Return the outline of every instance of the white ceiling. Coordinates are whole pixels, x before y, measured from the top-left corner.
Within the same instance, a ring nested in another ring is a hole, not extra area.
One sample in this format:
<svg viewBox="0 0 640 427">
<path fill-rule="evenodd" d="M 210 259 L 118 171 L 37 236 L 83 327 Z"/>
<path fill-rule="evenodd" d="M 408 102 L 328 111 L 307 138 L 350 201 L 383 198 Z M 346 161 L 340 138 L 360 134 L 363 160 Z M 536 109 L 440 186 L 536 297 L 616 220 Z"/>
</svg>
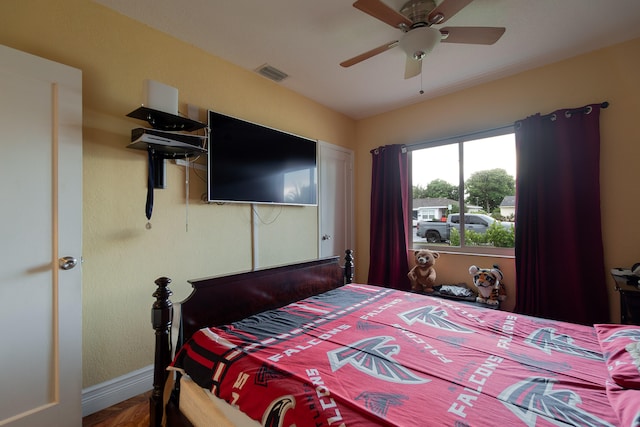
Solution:
<svg viewBox="0 0 640 427">
<path fill-rule="evenodd" d="M 479 45 L 441 44 L 424 59 L 422 76 L 404 80 L 405 54 L 397 47 L 348 68 L 340 67 L 340 62 L 388 42 L 399 39 L 403 33 L 352 7 L 352 0 L 94 0 L 99 3 L 248 70 L 268 64 L 288 74 L 288 78 L 279 84 L 355 119 L 363 118 L 485 82 L 601 48 L 640 36 L 640 0 L 476 0 L 446 22 L 444 26 L 489 26 L 506 27 L 506 32 L 496 44 L 489 46 Z M 384 0 L 398 11 L 406 0 Z"/>
</svg>

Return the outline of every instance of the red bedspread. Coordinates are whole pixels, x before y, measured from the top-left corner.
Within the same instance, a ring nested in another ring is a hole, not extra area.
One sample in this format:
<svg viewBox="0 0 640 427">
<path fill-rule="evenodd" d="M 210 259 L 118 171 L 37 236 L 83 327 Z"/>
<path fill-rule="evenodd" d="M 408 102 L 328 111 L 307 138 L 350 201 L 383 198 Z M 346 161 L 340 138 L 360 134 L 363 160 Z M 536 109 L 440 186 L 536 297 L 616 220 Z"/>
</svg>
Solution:
<svg viewBox="0 0 640 427">
<path fill-rule="evenodd" d="M 606 392 L 607 369 L 593 328 L 541 319 L 435 298 L 366 285 L 348 285 L 336 290 L 248 318 L 229 326 L 201 330 L 182 348 L 173 365 L 185 370 L 196 382 L 266 426 L 358 426 L 387 425 L 410 426 L 470 426 L 489 425 L 494 427 L 563 425 L 600 426 L 618 425 L 618 419 L 609 404 Z"/>
</svg>

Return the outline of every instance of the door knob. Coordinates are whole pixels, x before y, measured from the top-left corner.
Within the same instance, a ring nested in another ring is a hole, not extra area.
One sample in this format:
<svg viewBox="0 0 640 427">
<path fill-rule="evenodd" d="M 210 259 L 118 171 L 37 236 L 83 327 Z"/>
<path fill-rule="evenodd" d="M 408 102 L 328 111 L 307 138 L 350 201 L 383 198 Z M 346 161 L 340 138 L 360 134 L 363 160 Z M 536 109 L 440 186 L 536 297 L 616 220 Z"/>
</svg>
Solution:
<svg viewBox="0 0 640 427">
<path fill-rule="evenodd" d="M 77 259 L 73 257 L 67 256 L 68 257 L 63 257 L 59 259 L 59 268 L 63 270 L 69 270 L 74 268 L 77 264 Z"/>
</svg>

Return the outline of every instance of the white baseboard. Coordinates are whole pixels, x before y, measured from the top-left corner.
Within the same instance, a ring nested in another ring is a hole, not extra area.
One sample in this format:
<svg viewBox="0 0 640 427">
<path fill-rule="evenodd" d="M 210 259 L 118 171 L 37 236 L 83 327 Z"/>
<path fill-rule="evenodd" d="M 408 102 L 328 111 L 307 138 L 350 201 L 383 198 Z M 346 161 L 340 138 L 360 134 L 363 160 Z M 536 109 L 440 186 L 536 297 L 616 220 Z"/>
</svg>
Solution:
<svg viewBox="0 0 640 427">
<path fill-rule="evenodd" d="M 148 366 L 113 379 L 87 388 L 82 390 L 82 415 L 83 417 L 94 413 L 135 396 L 147 392 L 153 388 L 153 365 Z"/>
</svg>

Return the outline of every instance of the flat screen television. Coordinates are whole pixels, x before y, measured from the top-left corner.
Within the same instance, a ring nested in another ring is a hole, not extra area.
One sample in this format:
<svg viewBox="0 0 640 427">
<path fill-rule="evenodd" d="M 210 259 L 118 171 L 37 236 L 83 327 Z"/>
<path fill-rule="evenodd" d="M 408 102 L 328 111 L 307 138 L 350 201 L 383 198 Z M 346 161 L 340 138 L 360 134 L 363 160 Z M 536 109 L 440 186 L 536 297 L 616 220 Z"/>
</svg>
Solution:
<svg viewBox="0 0 640 427">
<path fill-rule="evenodd" d="M 210 110 L 207 117 L 210 131 L 208 153 L 208 201 L 213 202 L 300 205 L 317 205 L 317 145 L 316 141 L 215 112 Z"/>
</svg>

